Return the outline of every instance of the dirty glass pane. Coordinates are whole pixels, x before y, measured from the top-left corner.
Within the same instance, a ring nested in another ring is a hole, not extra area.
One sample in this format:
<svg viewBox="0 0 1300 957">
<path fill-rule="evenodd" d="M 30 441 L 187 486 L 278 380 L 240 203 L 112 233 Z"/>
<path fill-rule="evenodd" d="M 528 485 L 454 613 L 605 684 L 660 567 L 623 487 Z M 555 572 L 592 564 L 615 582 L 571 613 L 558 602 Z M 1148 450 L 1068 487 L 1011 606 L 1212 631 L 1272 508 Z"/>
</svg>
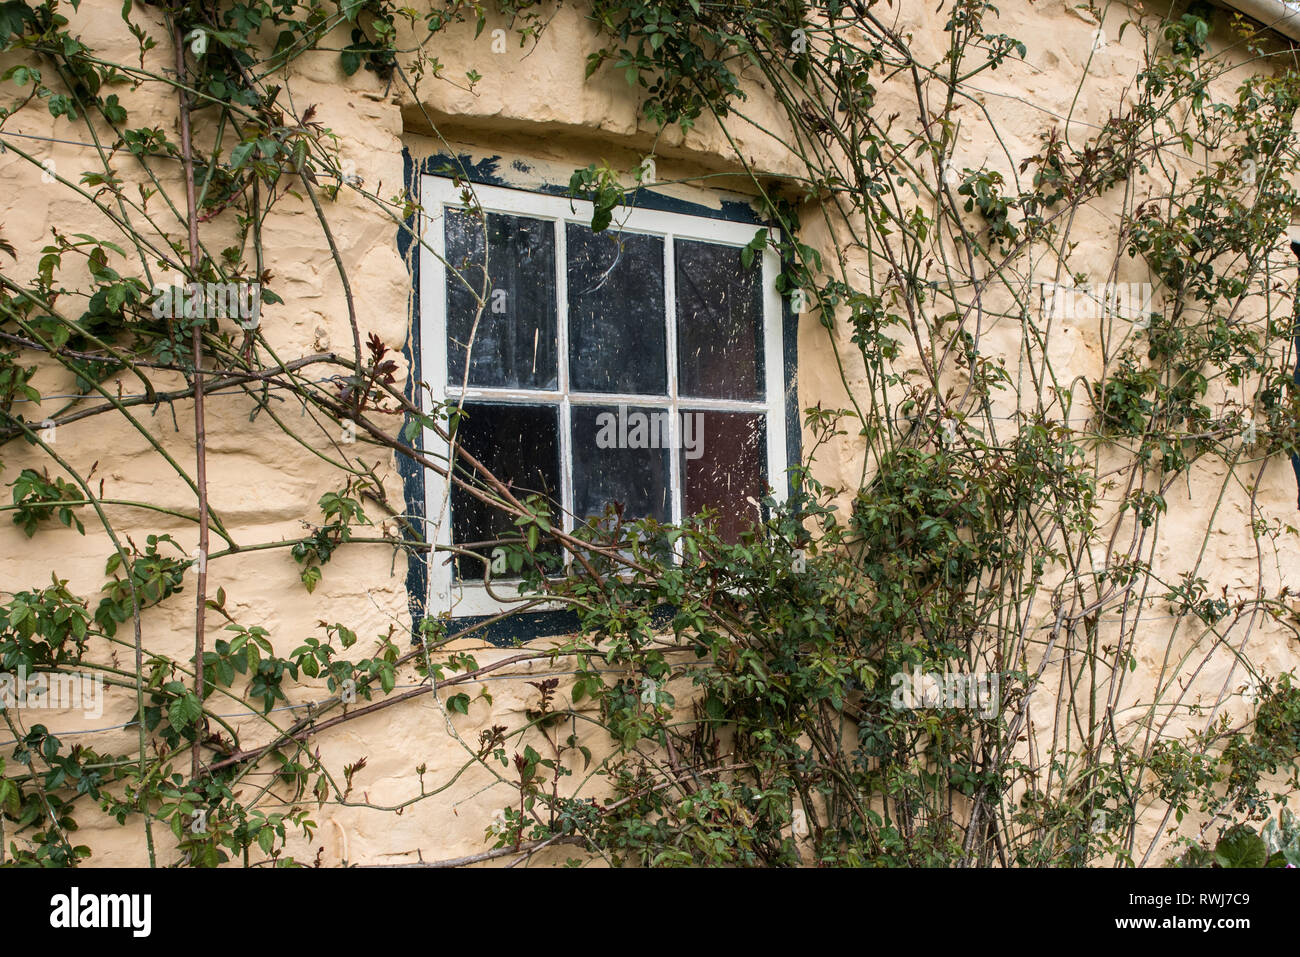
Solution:
<svg viewBox="0 0 1300 957">
<path fill-rule="evenodd" d="M 476 215 L 452 208 L 445 209 L 445 253 L 448 266 L 447 284 L 448 382 L 458 386 L 464 375 L 468 344 L 473 334 L 468 385 L 480 387 L 551 389 L 558 388 L 554 223 L 506 214 L 487 213 L 486 241 L 483 224 Z M 491 282 L 476 331 L 477 298 L 484 290 L 484 249 Z M 463 282 L 451 270 L 461 273 Z"/>
<path fill-rule="evenodd" d="M 666 522 L 671 518 L 668 410 L 622 406 L 575 406 L 571 410 L 572 431 L 574 514 L 576 522 L 584 522 L 589 516 L 603 517 L 607 503 L 622 502 L 625 521 L 649 517 Z"/>
<path fill-rule="evenodd" d="M 708 507 L 717 511 L 716 528 L 722 537 L 732 543 L 737 542 L 742 531 L 760 518 L 760 510 L 753 502 L 761 502 L 767 487 L 765 473 L 766 451 L 765 419 L 762 413 L 691 411 L 683 413 L 681 458 L 684 486 L 683 515 L 691 516 Z"/>
<path fill-rule="evenodd" d="M 560 480 L 558 429 L 559 407 L 510 404 L 466 403 L 464 407 L 467 414 L 459 423 L 458 443 L 512 490 L 521 501 L 532 493 L 544 494 L 555 503 L 559 500 Z M 460 544 L 489 541 L 501 537 L 512 537 L 516 534 L 512 519 L 453 484 L 451 494 L 453 542 Z M 456 574 L 469 580 L 482 580 L 484 565 L 475 559 L 457 557 Z M 489 546 L 473 550 L 490 556 Z M 553 505 L 553 511 L 558 515 L 558 505 Z"/>
<path fill-rule="evenodd" d="M 748 269 L 742 265 L 739 248 L 689 240 L 674 241 L 679 394 L 692 396 L 731 399 L 761 399 L 763 395 L 761 260 L 756 256 Z"/>
<path fill-rule="evenodd" d="M 609 231 L 595 234 L 587 226 L 569 223 L 566 234 L 567 276 L 569 319 L 570 385 L 574 391 L 628 393 L 666 395 L 667 381 L 663 238 Z"/>
</svg>

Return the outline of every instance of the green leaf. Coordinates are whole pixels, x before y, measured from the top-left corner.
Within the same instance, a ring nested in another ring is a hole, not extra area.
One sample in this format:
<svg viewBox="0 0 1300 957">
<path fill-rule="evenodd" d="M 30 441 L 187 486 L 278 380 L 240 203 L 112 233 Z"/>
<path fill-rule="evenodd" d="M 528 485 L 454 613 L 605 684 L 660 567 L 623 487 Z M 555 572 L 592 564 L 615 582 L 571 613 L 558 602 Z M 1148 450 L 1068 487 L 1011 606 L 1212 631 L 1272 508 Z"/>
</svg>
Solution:
<svg viewBox="0 0 1300 957">
<path fill-rule="evenodd" d="M 320 567 L 313 566 L 303 570 L 300 576 L 301 580 L 309 594 L 312 593 L 322 577 Z"/>
<path fill-rule="evenodd" d="M 35 15 L 22 0 L 11 0 L 0 4 L 0 47 L 7 46 L 11 38 L 15 35 L 21 35 L 24 31 L 26 24 L 36 24 L 36 19 Z"/>
<path fill-rule="evenodd" d="M 1261 868 L 1265 866 L 1268 856 L 1267 848 L 1263 840 L 1251 830 L 1243 826 L 1229 830 L 1217 843 L 1214 850 L 1215 859 L 1223 868 Z"/>
<path fill-rule="evenodd" d="M 183 731 L 198 720 L 202 713 L 201 706 L 193 692 L 187 692 L 173 700 L 168 711 L 168 719 L 173 728 L 179 731 Z"/>
<path fill-rule="evenodd" d="M 104 103 L 103 107 L 105 118 L 111 123 L 118 125 L 126 121 L 127 117 L 127 111 L 120 105 L 118 96 L 114 94 L 107 97 Z"/>
<path fill-rule="evenodd" d="M 237 169 L 242 168 L 247 162 L 256 146 L 255 141 L 249 141 L 240 144 L 232 149 L 230 160 L 232 168 Z"/>
</svg>

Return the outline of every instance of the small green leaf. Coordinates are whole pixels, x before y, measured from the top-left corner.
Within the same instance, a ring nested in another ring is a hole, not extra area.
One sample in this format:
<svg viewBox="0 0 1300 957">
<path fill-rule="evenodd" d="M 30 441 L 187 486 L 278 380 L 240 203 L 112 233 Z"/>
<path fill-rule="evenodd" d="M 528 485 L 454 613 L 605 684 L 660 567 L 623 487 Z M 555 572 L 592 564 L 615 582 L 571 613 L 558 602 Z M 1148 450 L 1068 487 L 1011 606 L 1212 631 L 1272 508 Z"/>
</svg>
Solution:
<svg viewBox="0 0 1300 957">
<path fill-rule="evenodd" d="M 1222 836 L 1214 848 L 1214 857 L 1222 868 L 1261 868 L 1265 866 L 1268 856 L 1267 848 L 1263 840 L 1247 827 L 1241 826 L 1230 830 Z"/>
</svg>

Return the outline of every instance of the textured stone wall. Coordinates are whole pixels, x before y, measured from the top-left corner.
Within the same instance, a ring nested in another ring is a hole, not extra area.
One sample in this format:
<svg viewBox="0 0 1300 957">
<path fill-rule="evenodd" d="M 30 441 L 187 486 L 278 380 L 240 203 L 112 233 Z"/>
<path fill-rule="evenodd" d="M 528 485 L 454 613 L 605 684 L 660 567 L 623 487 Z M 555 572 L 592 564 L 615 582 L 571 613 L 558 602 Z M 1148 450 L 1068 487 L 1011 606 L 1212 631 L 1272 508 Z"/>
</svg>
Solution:
<svg viewBox="0 0 1300 957">
<path fill-rule="evenodd" d="M 448 150 L 493 162 L 503 178 L 520 186 L 566 182 L 571 171 L 599 160 L 630 170 L 653 148 L 661 179 L 743 171 L 726 136 L 707 118 L 690 132 L 656 132 L 638 118 L 636 91 L 613 69 L 584 80 L 586 54 L 598 44 L 578 5 L 559 9 L 534 49 L 511 37 L 506 53 L 490 52 L 492 22 L 476 40 L 472 24 L 449 29 L 434 47 L 450 79 L 474 67 L 484 78 L 471 93 L 448 82 L 426 81 L 418 97 L 396 80 L 390 87 L 365 71 L 345 79 L 335 51 L 309 53 L 292 64 L 282 94 L 298 108 L 310 103 L 368 189 L 393 197 L 420 158 Z M 429 695 L 326 732 L 316 742 L 333 773 L 366 758 L 353 781 L 354 798 L 404 812 L 329 805 L 313 814 L 319 826 L 313 842 L 295 842 L 294 853 L 326 864 L 399 862 L 467 855 L 483 849 L 485 825 L 510 794 L 475 767 L 439 796 L 420 801 L 422 764 L 424 789 L 441 786 L 467 756 L 463 745 L 492 723 L 515 724 L 537 693 L 521 678 L 487 681 L 493 702 L 475 698 L 467 715 L 450 715 Z M 1029 56 L 979 78 L 975 100 L 962 108 L 961 161 L 1009 171 L 1039 147 L 1039 135 L 1066 122 L 1082 138 L 1126 102 L 1139 64 L 1132 37 L 1110 35 L 1081 86 L 1099 24 L 1068 0 L 1005 0 L 998 29 L 1025 40 Z M 309 594 L 283 548 L 212 560 L 208 591 L 225 588 L 230 613 L 241 623 L 266 628 L 280 653 L 290 652 L 323 621 L 342 622 L 361 636 L 360 651 L 391 627 L 403 633 L 411 626 L 406 560 L 387 545 L 342 548 Z M 319 517 L 316 500 L 338 483 L 331 467 L 293 442 L 264 414 L 249 422 L 250 403 L 238 397 L 215 397 L 208 403 L 209 477 L 213 508 L 241 544 L 293 538 Z M 1248 485 L 1258 484 L 1257 500 L 1265 516 L 1296 524 L 1296 483 L 1286 459 L 1275 458 L 1224 490 L 1221 466 L 1201 465 L 1172 491 L 1164 536 L 1168 571 L 1176 573 L 1211 520 L 1215 529 L 1202 573 L 1213 582 L 1252 588 L 1260 570 L 1268 583 L 1300 585 L 1295 535 L 1284 541 L 1281 561 L 1259 560 L 1249 524 Z M 282 356 L 352 348 L 341 283 L 310 204 L 291 197 L 280 202 L 265 227 L 274 288 L 285 304 L 265 307 L 262 327 Z M 413 282 L 392 218 L 357 192 L 344 190 L 326 210 L 355 294 L 362 329 L 396 346 L 408 340 Z M 59 428 L 55 447 L 70 463 L 102 480 L 104 498 L 147 501 L 190 514 L 194 499 L 138 432 L 115 416 Z M 52 528 L 30 540 L 5 521 L 0 529 L 0 591 L 42 587 L 54 571 L 82 596 L 99 592 L 111 543 L 87 520 L 87 534 Z M 12 154 L 0 156 L 0 223 L 19 252 L 15 275 L 30 275 L 51 230 L 91 230 L 87 205 L 68 190 L 40 182 L 39 172 Z M 847 390 L 863 388 L 863 372 L 850 360 L 842 378 L 821 325 L 805 315 L 798 341 L 800 406 L 844 406 Z M 756 83 L 732 134 L 748 166 L 770 175 L 798 169 L 796 161 L 762 129 L 781 130 L 781 118 Z M 192 649 L 192 587 L 144 616 L 144 645 L 184 661 Z M 110 0 L 86 0 L 73 21 L 88 43 L 108 58 L 134 59 L 135 46 Z M 188 468 L 193 462 L 193 420 L 189 404 L 135 408 L 141 426 Z M 140 835 L 89 814 L 78 840 L 94 847 L 96 864 L 139 864 L 144 853 Z M 903 0 L 889 9 L 921 54 L 938 63 L 946 40 L 937 3 Z M 1094 330 L 1083 325 L 1061 327 L 1052 358 L 1073 375 L 1097 373 L 1100 353 Z M 138 542 L 148 533 L 171 533 L 189 550 L 197 541 L 192 522 L 110 505 L 108 515 Z M 1249 652 L 1271 671 L 1294 669 L 1298 651 L 1284 630 L 1262 623 L 1248 635 Z M 1097 204 L 1082 213 L 1080 261 L 1110 254 L 1115 212 Z M 862 450 L 847 438 L 818 464 L 823 481 L 853 489 L 862 471 Z M 86 145 L 32 139 L 30 149 L 71 179 L 92 165 Z M 79 127 L 33 109 L 5 126 L 4 134 L 69 139 Z M 406 491 L 393 459 L 356 446 L 342 451 L 374 462 L 390 503 L 401 509 Z M 334 437 L 286 403 L 281 413 L 315 449 L 335 454 Z M 1150 647 L 1138 649 L 1140 687 L 1158 680 L 1165 642 L 1153 620 Z M 135 730 L 120 728 L 74 738 L 105 752 L 129 752 L 135 745 Z M 213 697 L 212 703 L 251 743 L 266 739 L 266 725 Z M 1017 355 L 1019 328 L 989 329 L 983 350 Z M 11 444 L 3 450 L 4 484 L 40 458 Z M 123 725 L 131 714 L 131 695 L 114 695 L 96 727 Z M 151 117 L 132 117 L 135 124 L 155 123 L 177 136 L 176 104 L 160 99 Z M 1207 699 L 1227 679 L 1233 658 L 1221 654 L 1204 676 Z M 901 83 L 881 90 L 880 110 L 913 109 Z M 80 714 L 41 716 L 56 731 L 86 731 Z M 826 242 L 826 228 L 809 209 L 806 242 Z M 467 641 L 482 664 L 511 652 Z M 265 765 L 244 779 L 245 792 L 268 782 Z M 203 226 L 209 245 L 220 249 L 223 223 Z M 129 667 L 129 647 L 98 655 Z M 163 70 L 171 51 L 159 48 L 145 62 Z M 210 642 L 221 636 L 222 619 L 209 615 Z M 849 329 L 840 330 L 840 351 L 850 357 Z M 130 394 L 139 384 L 124 375 L 120 388 Z M 1054 703 L 1048 696 L 1037 707 L 1047 718 Z M 678 195 L 700 201 L 701 193 L 679 188 Z M 122 176 L 141 178 L 123 161 Z M 171 860 L 164 834 L 160 860 Z M 398 686 L 418 680 L 408 669 Z"/>
</svg>

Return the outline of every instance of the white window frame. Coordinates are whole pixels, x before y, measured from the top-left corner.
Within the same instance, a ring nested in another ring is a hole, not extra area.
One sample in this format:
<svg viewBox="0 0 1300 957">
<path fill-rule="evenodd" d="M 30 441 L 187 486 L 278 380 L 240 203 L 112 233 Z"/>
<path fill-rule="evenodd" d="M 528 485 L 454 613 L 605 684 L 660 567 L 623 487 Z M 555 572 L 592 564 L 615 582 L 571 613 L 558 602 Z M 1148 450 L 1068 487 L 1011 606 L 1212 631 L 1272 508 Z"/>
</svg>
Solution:
<svg viewBox="0 0 1300 957">
<path fill-rule="evenodd" d="M 751 243 L 759 227 L 741 222 L 641 208 L 617 208 L 610 231 L 652 234 L 663 238 L 668 389 L 665 397 L 610 393 L 568 393 L 569 370 L 566 223 L 591 225 L 593 203 L 544 193 L 488 185 L 458 185 L 447 177 L 424 174 L 421 179 L 420 318 L 422 372 L 429 395 L 462 401 L 507 401 L 557 405 L 559 409 L 559 448 L 562 509 L 572 500 L 571 410 L 573 405 L 632 405 L 669 410 L 671 523 L 681 523 L 682 489 L 679 410 L 762 412 L 766 418 L 766 479 L 778 501 L 785 500 L 787 466 L 783 310 L 776 283 L 781 262 L 770 244 L 762 252 L 764 399 L 755 401 L 683 398 L 677 395 L 676 311 L 674 245 L 677 238 L 741 247 Z M 484 212 L 508 213 L 555 223 L 558 389 L 552 390 L 462 388 L 447 376 L 445 227 L 442 212 L 447 206 L 463 209 L 462 190 L 469 189 Z M 445 553 L 433 550 L 428 560 L 428 615 L 451 611 L 455 618 L 499 614 L 512 605 L 491 597 L 481 580 L 457 581 Z M 450 497 L 447 480 L 432 470 L 425 470 L 426 529 L 436 530 L 433 540 L 438 547 L 451 545 Z M 431 429 L 424 430 L 424 447 L 432 457 L 446 459 L 450 444 Z M 493 584 L 498 595 L 519 594 L 512 579 Z M 565 532 L 573 530 L 573 515 L 562 514 Z"/>
</svg>

